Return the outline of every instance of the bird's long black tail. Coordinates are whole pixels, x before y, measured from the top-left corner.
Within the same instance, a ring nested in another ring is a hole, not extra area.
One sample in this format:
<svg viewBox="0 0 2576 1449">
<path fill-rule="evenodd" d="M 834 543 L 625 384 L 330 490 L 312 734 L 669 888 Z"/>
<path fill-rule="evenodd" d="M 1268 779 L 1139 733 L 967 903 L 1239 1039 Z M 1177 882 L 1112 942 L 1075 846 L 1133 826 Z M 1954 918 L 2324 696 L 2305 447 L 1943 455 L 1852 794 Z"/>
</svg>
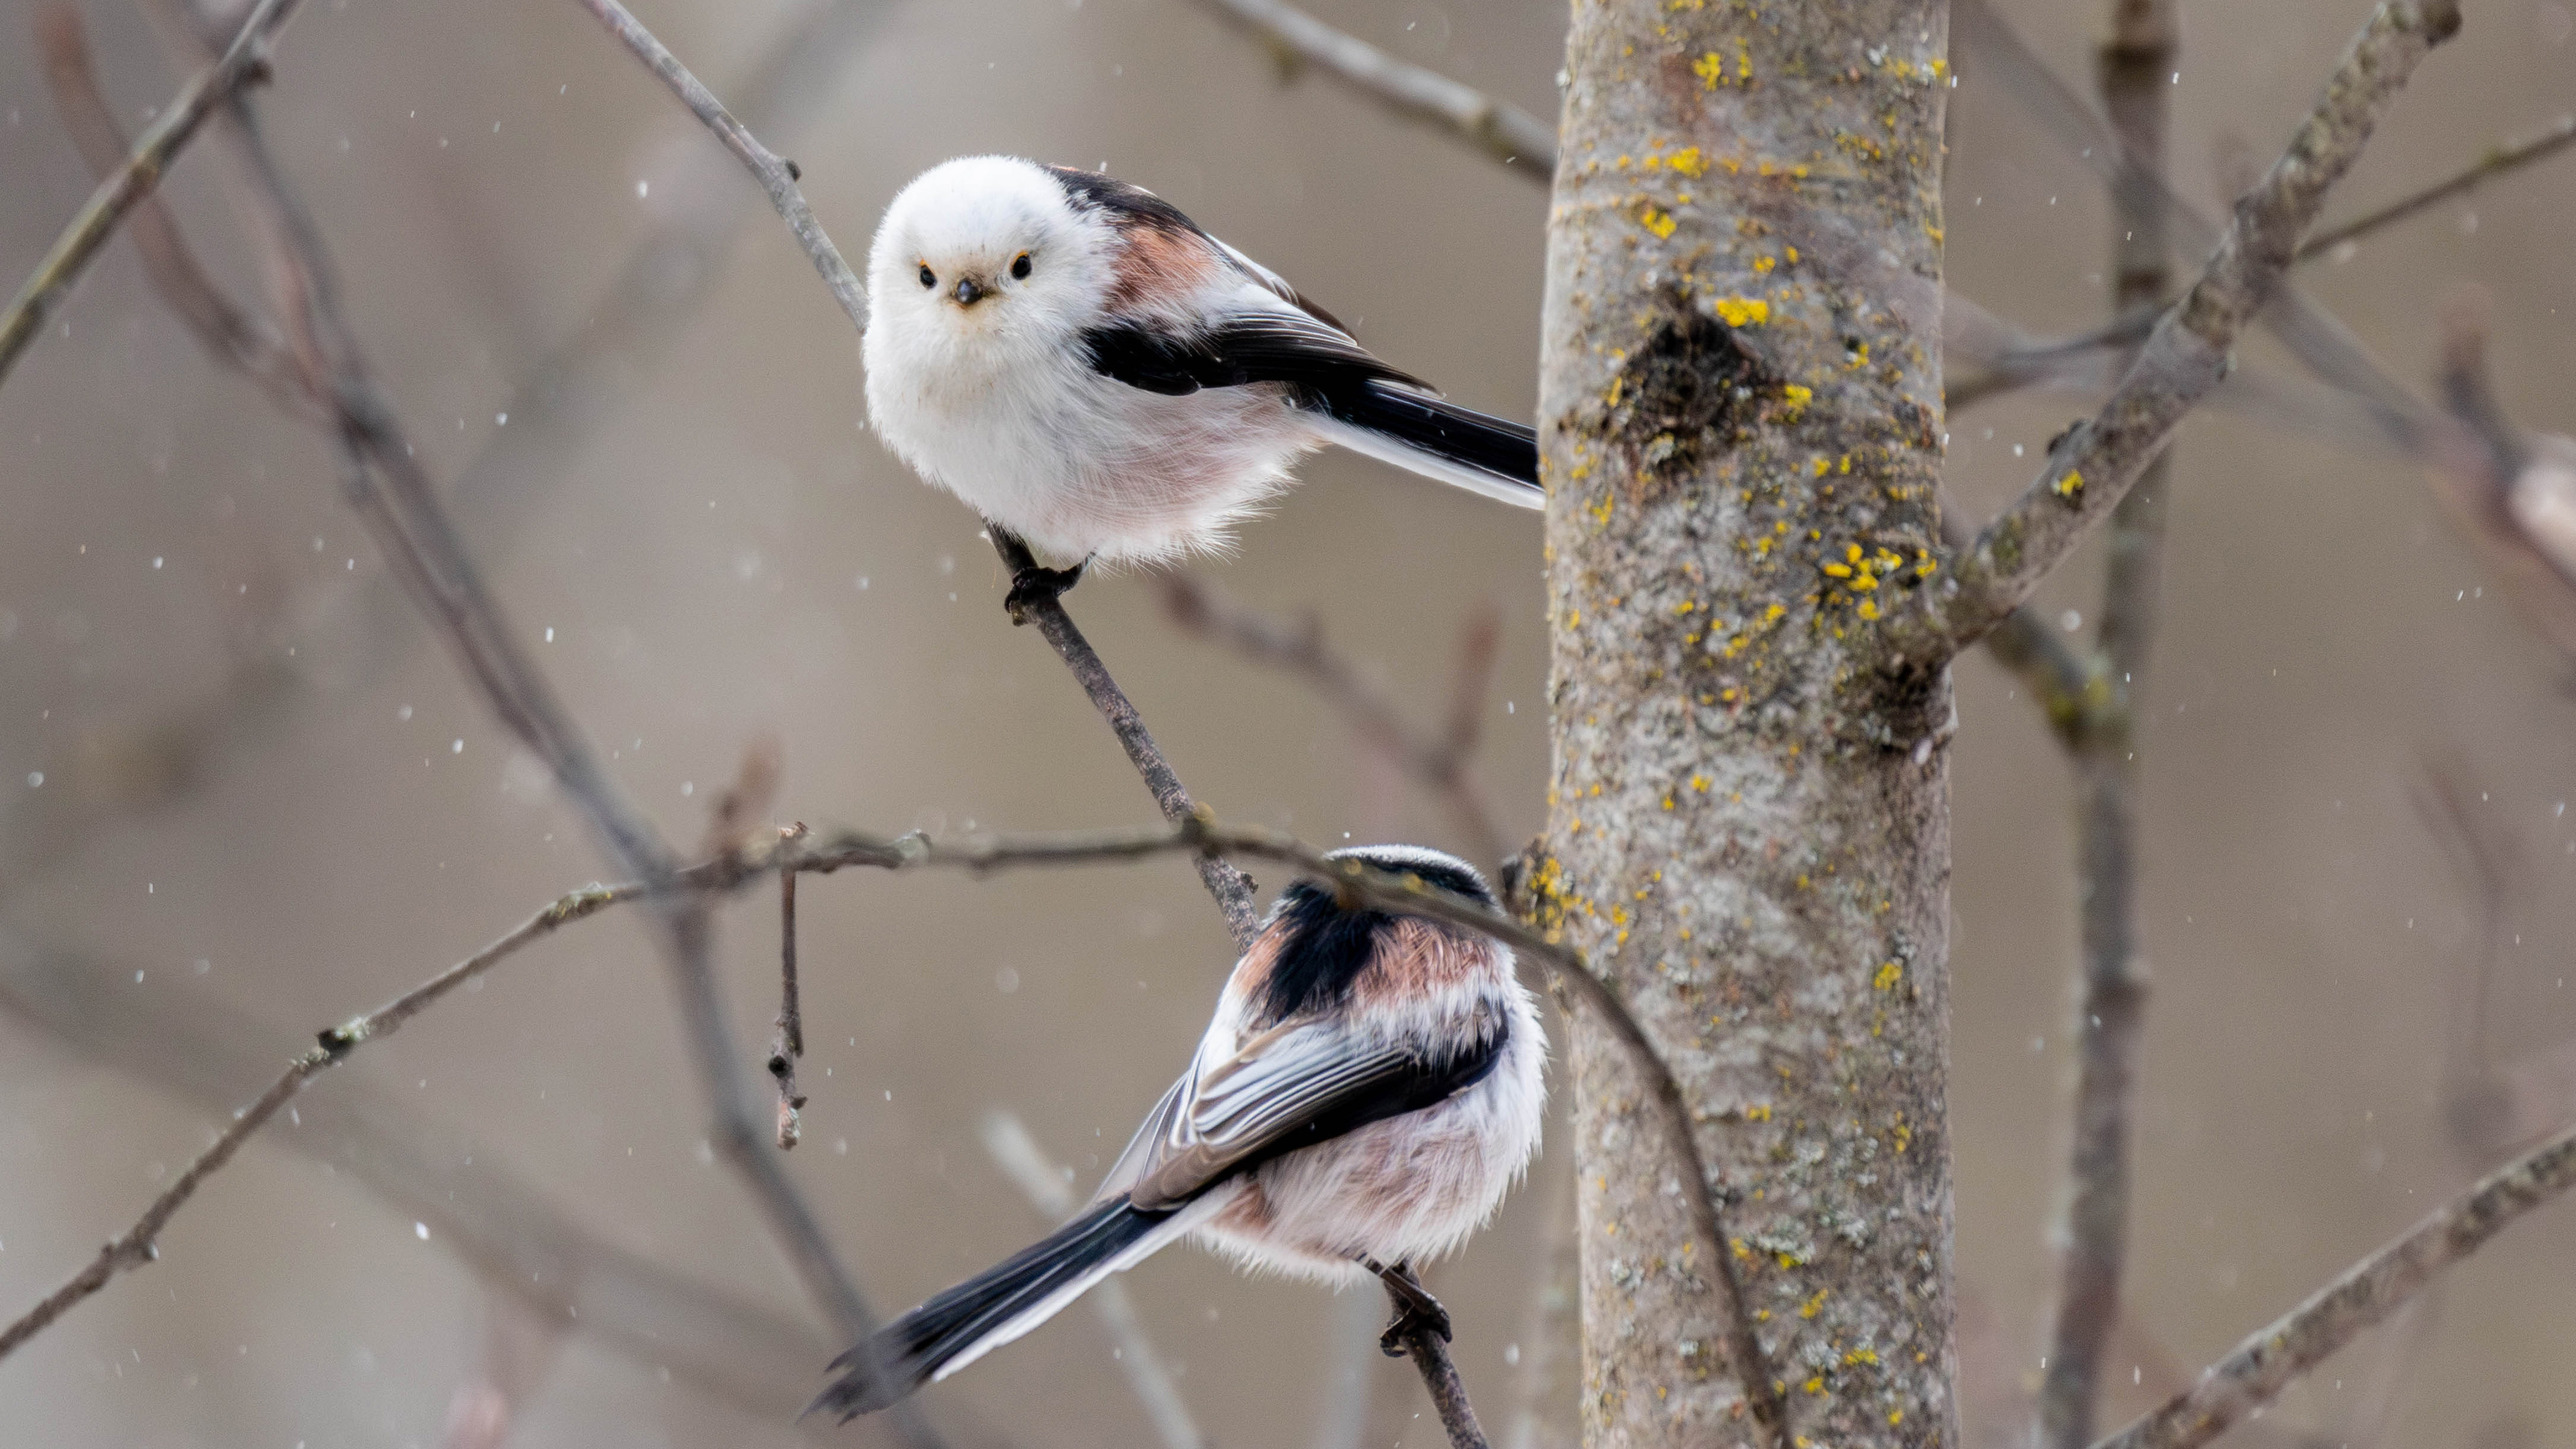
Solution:
<svg viewBox="0 0 2576 1449">
<path fill-rule="evenodd" d="M 1329 431 L 1335 442 L 1390 463 L 1520 507 L 1544 508 L 1545 495 L 1537 476 L 1537 452 L 1534 429 L 1473 411 L 1394 384 L 1373 381 L 1357 388 L 1336 391 L 1324 398 L 1324 409 L 1337 425 Z"/>
<path fill-rule="evenodd" d="M 1122 1269 L 1186 1229 L 1179 1210 L 1145 1211 L 1134 1208 L 1123 1195 L 1094 1206 L 1055 1233 L 990 1270 L 929 1299 L 832 1363 L 839 1376 L 810 1404 L 805 1413 L 830 1412 L 842 1421 L 888 1407 L 928 1382 L 1037 1327 L 1110 1272 Z"/>
</svg>

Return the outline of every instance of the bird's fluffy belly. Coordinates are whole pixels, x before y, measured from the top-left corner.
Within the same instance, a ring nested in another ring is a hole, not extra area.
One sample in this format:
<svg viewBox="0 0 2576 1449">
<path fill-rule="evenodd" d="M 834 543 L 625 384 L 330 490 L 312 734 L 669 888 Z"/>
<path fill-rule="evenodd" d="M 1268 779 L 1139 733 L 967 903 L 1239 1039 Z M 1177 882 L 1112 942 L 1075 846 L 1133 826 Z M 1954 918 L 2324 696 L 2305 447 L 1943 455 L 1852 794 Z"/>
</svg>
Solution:
<svg viewBox="0 0 2576 1449">
<path fill-rule="evenodd" d="M 1271 385 L 1212 389 L 1175 397 L 1145 392 L 1086 371 L 1070 377 L 1038 375 L 979 388 L 974 398 L 944 399 L 918 394 L 871 407 L 880 431 L 917 470 L 1029 544 L 1046 564 L 1067 568 L 1091 558 L 1103 563 L 1157 562 L 1224 545 L 1224 533 L 1287 483 L 1287 465 L 1320 443 L 1312 424 Z"/>
<path fill-rule="evenodd" d="M 1364 1256 L 1385 1264 L 1426 1262 L 1452 1251 L 1490 1215 L 1537 1147 L 1540 1056 L 1535 1031 L 1514 1043 L 1503 1063 L 1475 1086 L 1434 1108 L 1368 1126 L 1323 1144 L 1289 1153 L 1255 1170 L 1242 1192 L 1198 1232 L 1207 1243 L 1252 1267 L 1329 1282 L 1347 1282 L 1367 1275 L 1355 1260 Z"/>
</svg>

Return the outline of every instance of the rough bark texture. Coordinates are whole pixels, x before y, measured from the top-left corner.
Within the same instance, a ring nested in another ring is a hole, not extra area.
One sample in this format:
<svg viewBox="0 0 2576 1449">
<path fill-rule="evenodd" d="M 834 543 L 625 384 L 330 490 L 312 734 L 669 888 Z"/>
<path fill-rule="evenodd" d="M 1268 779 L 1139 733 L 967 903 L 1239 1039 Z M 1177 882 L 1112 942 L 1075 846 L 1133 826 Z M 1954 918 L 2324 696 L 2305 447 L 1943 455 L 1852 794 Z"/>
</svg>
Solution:
<svg viewBox="0 0 2576 1449">
<path fill-rule="evenodd" d="M 1892 598 L 1922 586 L 1938 543 L 1940 186 L 1948 11 L 1940 0 L 1868 0 L 1831 7 L 1578 0 L 1570 39 L 1562 154 L 1551 219 L 1541 406 L 1553 644 L 1551 816 L 1526 887 L 1538 924 L 1561 931 L 1624 993 L 1684 1084 L 1730 1240 L 1712 1264 L 1628 1062 L 1588 1016 L 1573 1022 L 1581 1224 L 1586 1441 L 1594 1445 L 1953 1445 L 1950 1151 L 1945 1120 L 1948 676 L 1855 669 Z M 1729 1297 L 1742 1301 L 1764 1362 L 1737 1361 Z M 1758 1423 L 1767 1388 L 1787 1422 Z"/>
</svg>

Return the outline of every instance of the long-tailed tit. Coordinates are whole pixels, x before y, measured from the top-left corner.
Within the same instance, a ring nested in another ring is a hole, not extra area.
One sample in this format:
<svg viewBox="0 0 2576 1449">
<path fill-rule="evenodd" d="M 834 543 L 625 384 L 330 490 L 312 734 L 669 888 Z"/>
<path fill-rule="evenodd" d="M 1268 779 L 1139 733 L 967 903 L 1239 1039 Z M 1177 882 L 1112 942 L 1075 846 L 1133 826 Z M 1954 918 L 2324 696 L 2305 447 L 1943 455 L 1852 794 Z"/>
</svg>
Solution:
<svg viewBox="0 0 2576 1449">
<path fill-rule="evenodd" d="M 1448 1318 L 1408 1267 L 1453 1249 L 1487 1218 L 1536 1151 L 1542 1122 L 1544 1035 L 1532 995 L 1515 980 L 1512 952 L 1485 936 L 1422 916 L 1341 907 L 1331 889 L 1300 881 L 1286 889 L 1231 974 L 1193 1063 L 1145 1120 L 1086 1210 L 1048 1238 L 915 1308 L 832 1365 L 843 1372 L 808 1408 L 846 1418 L 883 1408 L 1037 1327 L 1110 1274 L 1190 1235 L 1250 1266 L 1342 1285 L 1378 1275 L 1405 1305 L 1385 1344 L 1419 1324 L 1448 1337 Z M 1384 846 L 1337 852 L 1491 904 L 1487 883 L 1463 861 L 1426 849 Z"/>
<path fill-rule="evenodd" d="M 1069 588 L 1089 561 L 1156 563 L 1222 544 L 1227 530 L 1288 484 L 1290 463 L 1328 441 L 1522 507 L 1543 507 L 1533 429 L 1444 403 L 1427 384 L 1374 358 L 1328 313 L 1154 194 L 1104 176 L 1005 156 L 947 161 L 916 178 L 890 203 L 871 248 L 865 356 L 869 415 L 880 436 L 917 471 L 1026 544 L 1039 564 L 1013 580 L 1013 607 Z"/>
</svg>

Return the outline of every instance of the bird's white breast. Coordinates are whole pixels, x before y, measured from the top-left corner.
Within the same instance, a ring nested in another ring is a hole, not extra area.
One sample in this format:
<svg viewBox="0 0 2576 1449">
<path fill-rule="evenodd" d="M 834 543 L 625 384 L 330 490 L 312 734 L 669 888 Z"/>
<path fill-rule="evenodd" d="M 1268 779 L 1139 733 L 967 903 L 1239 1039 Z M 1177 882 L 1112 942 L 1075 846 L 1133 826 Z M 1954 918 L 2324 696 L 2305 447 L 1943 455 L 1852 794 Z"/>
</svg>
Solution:
<svg viewBox="0 0 2576 1449">
<path fill-rule="evenodd" d="M 1287 483 L 1287 465 L 1320 442 L 1312 425 L 1274 385 L 1216 388 L 1174 397 L 1147 392 L 1095 372 L 1078 335 L 1049 337 L 1005 324 L 969 329 L 940 311 L 879 317 L 865 341 L 871 423 L 892 448 L 921 474 L 1023 539 L 1049 564 L 1156 562 L 1215 545 L 1226 530 Z"/>
</svg>

